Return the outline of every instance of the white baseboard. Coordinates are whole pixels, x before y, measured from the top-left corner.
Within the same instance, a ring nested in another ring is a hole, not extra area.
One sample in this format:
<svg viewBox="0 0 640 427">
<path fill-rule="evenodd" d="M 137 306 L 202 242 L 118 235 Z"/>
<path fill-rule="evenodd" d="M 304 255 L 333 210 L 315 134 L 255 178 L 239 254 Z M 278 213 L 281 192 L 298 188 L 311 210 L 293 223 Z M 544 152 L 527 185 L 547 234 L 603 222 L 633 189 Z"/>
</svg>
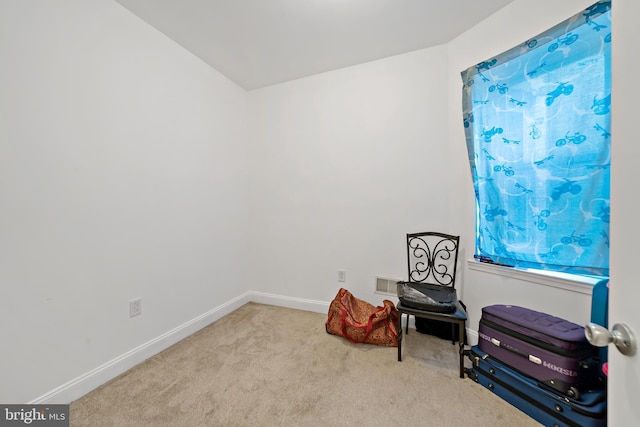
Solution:
<svg viewBox="0 0 640 427">
<path fill-rule="evenodd" d="M 327 313 L 330 303 L 328 302 L 257 292 L 249 291 L 181 325 L 78 377 L 33 400 L 28 404 L 67 404 L 83 396 L 96 388 L 183 339 L 250 302 L 290 308 L 320 313 Z M 469 341 L 477 343 L 478 336 L 476 331 L 467 330 Z M 410 318 L 410 327 L 414 327 L 414 321 Z"/>
<path fill-rule="evenodd" d="M 312 300 L 300 298 L 250 291 L 250 298 L 252 302 L 296 309 L 320 313 L 328 313 L 330 303 L 316 300 Z"/>
<path fill-rule="evenodd" d="M 467 328 L 466 330 L 467 334 L 467 338 L 468 344 L 469 346 L 473 346 L 478 344 L 479 336 L 477 331 Z"/>
<path fill-rule="evenodd" d="M 189 336 L 206 326 L 232 312 L 251 301 L 250 292 L 247 292 L 149 341 L 68 382 L 33 400 L 28 404 L 68 404 L 128 370 L 147 359 L 159 353 L 172 345 Z"/>
</svg>

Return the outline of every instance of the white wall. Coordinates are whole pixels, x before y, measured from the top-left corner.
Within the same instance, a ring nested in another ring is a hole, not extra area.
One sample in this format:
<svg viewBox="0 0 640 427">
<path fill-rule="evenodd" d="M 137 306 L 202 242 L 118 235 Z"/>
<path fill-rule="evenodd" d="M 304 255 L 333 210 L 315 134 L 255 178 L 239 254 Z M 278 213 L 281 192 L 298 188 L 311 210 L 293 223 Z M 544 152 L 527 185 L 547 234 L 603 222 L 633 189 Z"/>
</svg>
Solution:
<svg viewBox="0 0 640 427">
<path fill-rule="evenodd" d="M 462 125 L 460 71 L 504 51 L 557 24 L 593 3 L 589 0 L 558 2 L 546 0 L 532 7 L 531 1 L 517 0 L 449 44 L 302 79 L 250 92 L 249 99 L 251 184 L 250 231 L 252 238 L 252 289 L 289 296 L 329 301 L 341 285 L 360 297 L 376 304 L 385 297 L 373 293 L 373 276 L 377 275 L 400 279 L 406 276 L 404 233 L 434 229 L 461 234 L 461 295 L 470 310 L 469 328 L 476 330 L 482 306 L 498 303 L 521 304 L 583 323 L 589 321 L 590 297 L 587 292 L 553 288 L 535 283 L 467 269 L 466 259 L 472 259 L 474 251 L 474 207 L 473 192 Z M 347 283 L 337 283 L 337 269 L 347 270 Z"/>
<path fill-rule="evenodd" d="M 19 1 L 1 0 L 0 5 L 0 281 L 0 403 L 26 403 L 247 292 L 245 269 L 248 212 L 246 92 L 111 0 L 41 0 Z M 138 297 L 143 299 L 143 316 L 128 318 L 128 300 Z"/>
<path fill-rule="evenodd" d="M 438 47 L 364 64 L 277 85 L 249 93 L 251 194 L 250 215 L 252 289 L 277 294 L 330 302 L 341 285 L 357 296 L 375 303 L 382 302 L 383 296 L 373 293 L 375 275 L 400 279 L 406 276 L 405 233 L 432 229 L 450 232 L 447 200 L 452 197 L 447 146 L 446 69 L 446 48 Z M 346 283 L 337 283 L 338 269 L 346 270 Z"/>
</svg>

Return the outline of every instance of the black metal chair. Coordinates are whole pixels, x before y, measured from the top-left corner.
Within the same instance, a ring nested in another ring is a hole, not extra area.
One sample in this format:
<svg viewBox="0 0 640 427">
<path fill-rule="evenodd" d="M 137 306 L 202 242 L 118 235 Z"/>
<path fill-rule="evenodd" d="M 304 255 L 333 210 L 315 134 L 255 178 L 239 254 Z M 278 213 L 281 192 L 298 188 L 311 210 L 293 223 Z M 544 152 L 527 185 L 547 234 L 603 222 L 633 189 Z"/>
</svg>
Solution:
<svg viewBox="0 0 640 427">
<path fill-rule="evenodd" d="M 410 316 L 427 319 L 443 321 L 451 324 L 452 332 L 451 336 L 455 338 L 455 325 L 458 325 L 458 335 L 460 366 L 460 378 L 464 378 L 464 341 L 467 316 L 465 309 L 458 299 L 455 287 L 459 240 L 459 236 L 435 232 L 425 232 L 419 233 L 407 234 L 408 282 L 398 282 L 398 286 L 413 287 L 420 289 L 429 288 L 425 304 L 407 305 L 407 300 L 398 302 L 398 361 L 402 361 L 402 314 L 406 314 L 406 327 L 405 332 L 408 336 Z M 447 295 L 447 301 L 438 301 L 440 295 Z"/>
</svg>

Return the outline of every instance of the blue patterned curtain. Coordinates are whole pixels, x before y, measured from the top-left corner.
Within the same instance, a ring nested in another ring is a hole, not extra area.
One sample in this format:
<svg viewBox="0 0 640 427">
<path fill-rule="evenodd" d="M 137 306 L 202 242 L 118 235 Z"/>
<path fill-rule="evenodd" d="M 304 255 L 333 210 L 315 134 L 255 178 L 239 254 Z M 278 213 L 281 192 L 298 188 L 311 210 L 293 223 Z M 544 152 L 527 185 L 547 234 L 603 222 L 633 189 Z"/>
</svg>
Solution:
<svg viewBox="0 0 640 427">
<path fill-rule="evenodd" d="M 611 1 L 600 1 L 551 29 L 506 52 L 463 71 L 463 120 L 477 204 L 477 241 L 476 254 L 502 264 L 569 272 L 608 275 L 609 258 L 610 178 L 611 24 Z"/>
</svg>

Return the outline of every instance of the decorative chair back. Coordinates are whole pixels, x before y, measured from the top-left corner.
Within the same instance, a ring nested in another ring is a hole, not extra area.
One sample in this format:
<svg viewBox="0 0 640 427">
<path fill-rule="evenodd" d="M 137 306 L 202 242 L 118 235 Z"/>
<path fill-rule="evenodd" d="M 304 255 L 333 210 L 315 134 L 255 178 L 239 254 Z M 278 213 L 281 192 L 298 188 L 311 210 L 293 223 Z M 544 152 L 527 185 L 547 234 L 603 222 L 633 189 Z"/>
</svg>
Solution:
<svg viewBox="0 0 640 427">
<path fill-rule="evenodd" d="M 407 234 L 408 278 L 409 282 L 424 283 L 455 288 L 455 284 L 459 241 L 459 236 L 435 232 L 423 232 L 419 233 Z"/>
</svg>

